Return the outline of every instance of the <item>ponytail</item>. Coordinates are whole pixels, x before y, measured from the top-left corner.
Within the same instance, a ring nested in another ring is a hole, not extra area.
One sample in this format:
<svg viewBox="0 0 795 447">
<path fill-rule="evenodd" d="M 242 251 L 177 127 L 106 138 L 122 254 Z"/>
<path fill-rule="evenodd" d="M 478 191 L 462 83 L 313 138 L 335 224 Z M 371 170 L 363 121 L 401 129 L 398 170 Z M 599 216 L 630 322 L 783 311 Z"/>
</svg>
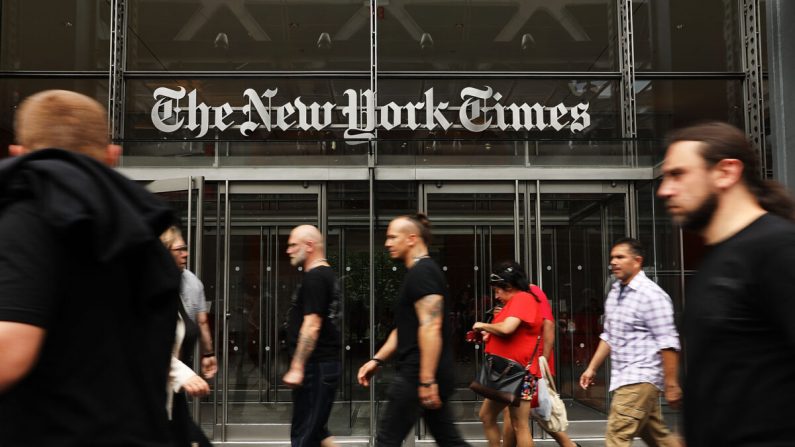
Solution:
<svg viewBox="0 0 795 447">
<path fill-rule="evenodd" d="M 795 201 L 787 188 L 779 182 L 771 180 L 761 180 L 759 184 L 750 188 L 762 208 L 771 213 L 785 218 L 795 222 Z"/>
<path fill-rule="evenodd" d="M 432 240 L 431 227 L 431 223 L 427 215 L 423 213 L 418 213 L 411 215 L 407 215 L 401 216 L 414 224 L 419 234 L 426 246 L 430 246 Z"/>
</svg>

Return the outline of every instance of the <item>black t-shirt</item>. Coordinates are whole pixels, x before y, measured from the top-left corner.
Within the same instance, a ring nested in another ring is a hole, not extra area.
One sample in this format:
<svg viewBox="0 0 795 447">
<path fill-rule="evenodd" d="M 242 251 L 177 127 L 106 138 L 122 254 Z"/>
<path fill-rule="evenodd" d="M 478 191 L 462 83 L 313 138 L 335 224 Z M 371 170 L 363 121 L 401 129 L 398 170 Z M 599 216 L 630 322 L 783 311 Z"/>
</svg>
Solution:
<svg viewBox="0 0 795 447">
<path fill-rule="evenodd" d="M 340 359 L 341 338 L 339 327 L 339 310 L 341 293 L 339 282 L 331 267 L 327 266 L 318 266 L 305 273 L 301 282 L 294 292 L 291 306 L 288 315 L 288 344 L 291 357 L 295 350 L 301 326 L 305 315 L 316 314 L 322 317 L 322 325 L 316 345 L 308 361 L 312 362 L 323 361 L 334 361 Z"/>
<path fill-rule="evenodd" d="M 795 224 L 768 213 L 729 239 L 711 247 L 696 276 L 690 280 L 687 289 L 684 328 L 684 349 L 687 365 L 684 395 L 685 402 L 684 415 L 688 447 L 715 446 L 792 446 L 795 425 Z"/>
<path fill-rule="evenodd" d="M 23 200 L 0 209 L 0 321 L 18 322 L 43 328 L 46 332 L 37 360 L 27 375 L 0 396 L 0 446 L 75 446 L 98 445 L 161 446 L 171 445 L 166 410 L 166 381 L 176 324 L 179 278 L 174 262 L 156 237 L 110 262 L 102 263 L 94 259 L 86 241 L 90 234 L 65 236 L 57 234 L 32 203 Z M 168 295 L 151 296 L 151 300 L 141 299 L 142 291 L 152 284 L 146 275 L 154 271 L 167 272 L 173 272 L 173 287 Z"/>
<path fill-rule="evenodd" d="M 396 304 L 395 315 L 398 336 L 397 357 L 397 364 L 400 374 L 411 381 L 417 381 L 419 376 L 420 356 L 418 341 L 419 322 L 415 306 L 416 301 L 428 295 L 440 295 L 444 297 L 444 316 L 448 315 L 449 307 L 449 297 L 445 279 L 437 263 L 432 258 L 423 258 L 416 262 L 407 272 L 401 286 Z M 443 320 L 443 342 L 441 355 L 437 369 L 437 375 L 436 379 L 439 384 L 441 392 L 446 395 L 452 391 L 453 383 L 452 369 L 444 365 L 452 365 L 452 359 L 450 347 L 450 329 L 446 316 Z"/>
</svg>

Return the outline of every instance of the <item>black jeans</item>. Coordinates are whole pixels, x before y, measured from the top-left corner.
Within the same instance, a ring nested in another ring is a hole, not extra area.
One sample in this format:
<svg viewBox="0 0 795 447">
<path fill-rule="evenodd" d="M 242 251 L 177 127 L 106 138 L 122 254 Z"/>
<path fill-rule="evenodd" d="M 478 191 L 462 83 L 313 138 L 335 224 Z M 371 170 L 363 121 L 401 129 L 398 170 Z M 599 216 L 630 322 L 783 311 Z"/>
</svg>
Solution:
<svg viewBox="0 0 795 447">
<path fill-rule="evenodd" d="M 417 417 L 421 414 L 426 423 L 438 446 L 445 447 L 469 447 L 468 443 L 462 439 L 453 422 L 447 402 L 443 402 L 442 408 L 433 410 L 425 409 L 419 405 L 417 382 L 398 375 L 394 379 L 387 392 L 389 399 L 380 421 L 375 445 L 378 447 L 399 446 L 416 422 Z"/>
<path fill-rule="evenodd" d="M 291 432 L 291 447 L 318 447 L 321 441 L 331 435 L 327 427 L 327 422 L 331 411 L 341 372 L 341 364 L 338 360 L 331 362 L 312 362 L 305 365 L 303 385 L 292 392 L 293 398 L 293 410 Z"/>
</svg>

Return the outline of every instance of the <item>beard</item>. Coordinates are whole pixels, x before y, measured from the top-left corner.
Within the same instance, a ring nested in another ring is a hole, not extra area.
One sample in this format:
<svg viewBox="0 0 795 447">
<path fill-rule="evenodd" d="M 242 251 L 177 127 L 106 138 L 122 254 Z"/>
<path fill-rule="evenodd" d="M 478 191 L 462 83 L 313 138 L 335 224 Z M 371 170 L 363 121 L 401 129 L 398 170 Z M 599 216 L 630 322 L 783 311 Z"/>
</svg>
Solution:
<svg viewBox="0 0 795 447">
<path fill-rule="evenodd" d="M 705 228 L 711 221 L 717 208 L 718 202 L 718 198 L 716 193 L 712 192 L 699 206 L 698 208 L 683 216 L 681 221 L 681 225 L 684 229 L 699 232 Z"/>
<path fill-rule="evenodd" d="M 293 267 L 297 267 L 303 264 L 306 258 L 306 253 L 304 249 L 300 249 L 294 256 L 290 258 L 290 263 Z"/>
</svg>

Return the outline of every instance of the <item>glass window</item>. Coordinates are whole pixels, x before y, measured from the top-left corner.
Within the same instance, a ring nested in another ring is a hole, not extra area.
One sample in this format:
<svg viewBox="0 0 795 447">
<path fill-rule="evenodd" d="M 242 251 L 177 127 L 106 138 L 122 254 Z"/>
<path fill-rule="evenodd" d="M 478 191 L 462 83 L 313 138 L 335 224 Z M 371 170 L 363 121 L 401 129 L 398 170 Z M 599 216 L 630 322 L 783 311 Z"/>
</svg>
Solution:
<svg viewBox="0 0 795 447">
<path fill-rule="evenodd" d="M 342 0 L 307 0 L 283 2 L 204 0 L 130 0 L 128 25 L 130 31 L 127 50 L 127 67 L 131 70 L 234 70 L 239 71 L 256 70 L 281 71 L 368 70 L 370 62 L 369 9 L 367 2 L 354 2 Z"/>
<path fill-rule="evenodd" d="M 672 129 L 708 120 L 719 120 L 729 122 L 741 128 L 744 127 L 743 93 L 741 80 L 684 80 L 639 80 L 635 82 L 638 132 L 639 138 L 662 138 Z"/>
<path fill-rule="evenodd" d="M 109 55 L 110 13 L 109 2 L 90 0 L 8 0 L 2 2 L 2 26 L 0 50 L 0 67 L 4 70 L 72 70 L 80 71 L 107 70 L 109 66 Z"/>
<path fill-rule="evenodd" d="M 633 21 L 636 70 L 641 71 L 738 71 L 742 69 L 742 45 L 739 28 L 741 23 L 738 2 L 718 0 L 702 0 L 698 1 L 684 0 L 656 1 L 645 0 L 633 3 Z"/>
<path fill-rule="evenodd" d="M 108 103 L 108 89 L 107 80 L 51 78 L 37 78 L 33 79 L 15 78 L 0 79 L 0 157 L 7 157 L 7 146 L 15 141 L 13 128 L 14 114 L 19 103 L 27 97 L 41 91 L 51 89 L 62 89 L 75 91 L 84 94 L 97 100 L 106 107 Z"/>
<path fill-rule="evenodd" d="M 461 70 L 482 71 L 613 71 L 617 69 L 617 32 L 615 0 L 587 1 L 580 0 L 533 2 L 519 0 L 504 2 L 465 0 L 450 0 L 438 2 L 387 2 L 377 10 L 377 25 L 380 69 L 409 71 L 418 70 L 447 71 Z"/>
</svg>

